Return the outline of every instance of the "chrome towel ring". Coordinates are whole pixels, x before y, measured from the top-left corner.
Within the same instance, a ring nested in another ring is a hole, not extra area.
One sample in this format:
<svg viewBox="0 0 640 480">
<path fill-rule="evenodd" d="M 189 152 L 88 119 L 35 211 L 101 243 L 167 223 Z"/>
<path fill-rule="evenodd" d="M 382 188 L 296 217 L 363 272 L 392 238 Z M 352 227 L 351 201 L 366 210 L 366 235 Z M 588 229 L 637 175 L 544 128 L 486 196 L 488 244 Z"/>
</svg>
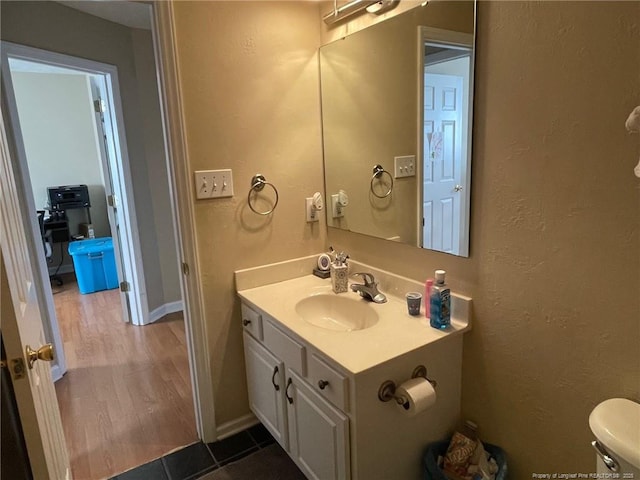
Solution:
<svg viewBox="0 0 640 480">
<path fill-rule="evenodd" d="M 393 176 L 380 165 L 378 164 L 373 167 L 373 173 L 370 184 L 370 190 L 372 194 L 378 198 L 385 198 L 389 196 L 392 192 L 394 183 Z M 389 177 L 390 181 L 390 185 L 387 192 L 381 195 L 375 192 L 374 187 L 374 180 L 381 178 L 384 173 Z"/>
<path fill-rule="evenodd" d="M 271 183 L 266 181 L 265 177 L 261 174 L 257 174 L 253 176 L 251 181 L 251 185 L 247 200 L 250 209 L 255 213 L 261 215 L 268 215 L 272 213 L 275 209 L 278 203 L 279 197 L 278 192 L 275 186 Z M 270 210 L 262 212 L 256 210 L 252 204 L 252 197 L 251 199 L 252 192 L 259 192 L 264 189 L 265 185 L 270 186 L 273 190 L 275 194 L 275 200 L 273 205 Z"/>
</svg>

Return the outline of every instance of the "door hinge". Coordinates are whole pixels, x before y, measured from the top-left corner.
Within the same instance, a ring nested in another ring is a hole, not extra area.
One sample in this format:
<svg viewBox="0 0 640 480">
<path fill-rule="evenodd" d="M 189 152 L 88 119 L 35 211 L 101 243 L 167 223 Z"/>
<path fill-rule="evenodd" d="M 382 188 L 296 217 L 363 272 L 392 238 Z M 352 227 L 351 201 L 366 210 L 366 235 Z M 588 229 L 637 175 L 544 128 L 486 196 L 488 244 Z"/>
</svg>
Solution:
<svg viewBox="0 0 640 480">
<path fill-rule="evenodd" d="M 188 276 L 189 274 L 189 267 L 187 263 L 183 262 L 182 265 L 182 271 L 184 275 Z"/>
<path fill-rule="evenodd" d="M 94 100 L 94 109 L 96 113 L 104 113 L 106 110 L 106 106 L 105 102 L 101 99 L 96 99 L 98 100 Z"/>
<path fill-rule="evenodd" d="M 107 199 L 108 206 L 113 207 L 114 207 L 116 202 L 115 200 L 115 196 L 113 195 L 109 195 L 108 194 Z"/>
<path fill-rule="evenodd" d="M 0 367 L 9 369 L 14 379 L 17 380 L 23 378 L 26 374 L 25 363 L 23 358 L 14 358 L 16 359 L 11 359 L 8 363 L 5 359 L 0 361 Z"/>
<path fill-rule="evenodd" d="M 422 221 L 422 225 L 424 228 L 425 224 L 425 220 L 423 216 Z"/>
<path fill-rule="evenodd" d="M 130 286 L 129 282 L 125 281 L 124 281 L 120 283 L 120 291 L 123 292 L 129 292 L 130 290 Z"/>
</svg>

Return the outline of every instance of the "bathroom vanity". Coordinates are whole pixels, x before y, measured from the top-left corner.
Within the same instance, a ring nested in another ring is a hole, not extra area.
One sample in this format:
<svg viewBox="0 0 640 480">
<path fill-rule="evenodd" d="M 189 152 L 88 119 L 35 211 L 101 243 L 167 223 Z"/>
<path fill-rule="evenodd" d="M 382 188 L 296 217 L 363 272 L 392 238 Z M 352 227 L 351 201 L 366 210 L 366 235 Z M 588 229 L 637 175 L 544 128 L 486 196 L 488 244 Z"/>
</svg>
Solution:
<svg viewBox="0 0 640 480">
<path fill-rule="evenodd" d="M 471 299 L 452 293 L 452 325 L 447 331 L 440 331 L 430 327 L 426 318 L 409 316 L 403 296 L 408 291 L 421 289 L 421 284 L 351 261 L 350 272 L 373 272 L 388 300 L 385 304 L 373 304 L 353 292 L 333 294 L 330 280 L 301 274 L 316 256 L 274 265 L 236 272 L 236 284 L 241 301 L 244 345 L 250 408 L 306 475 L 313 479 L 420 479 L 422 470 L 421 463 L 425 448 L 429 443 L 446 438 L 459 420 L 462 349 L 463 332 L 469 329 Z M 420 365 L 426 366 L 428 378 L 437 382 L 435 405 L 413 416 L 394 400 L 383 402 L 377 395 L 383 382 L 390 380 L 399 385 L 410 379 L 415 368 Z"/>
</svg>

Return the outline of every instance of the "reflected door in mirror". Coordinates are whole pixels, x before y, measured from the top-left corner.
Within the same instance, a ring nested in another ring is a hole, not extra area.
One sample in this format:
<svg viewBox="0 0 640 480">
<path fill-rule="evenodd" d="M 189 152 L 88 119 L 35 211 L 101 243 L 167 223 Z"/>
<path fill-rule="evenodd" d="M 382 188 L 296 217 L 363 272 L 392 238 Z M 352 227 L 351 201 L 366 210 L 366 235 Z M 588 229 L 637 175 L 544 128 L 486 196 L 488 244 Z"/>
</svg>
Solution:
<svg viewBox="0 0 640 480">
<path fill-rule="evenodd" d="M 426 42 L 425 47 L 424 89 L 423 161 L 422 204 L 423 219 L 422 224 L 422 247 L 458 255 L 465 255 L 468 248 L 467 239 L 464 234 L 468 220 L 468 203 L 466 199 L 467 184 L 464 172 L 468 172 L 467 139 L 471 49 L 462 47 Z"/>
</svg>

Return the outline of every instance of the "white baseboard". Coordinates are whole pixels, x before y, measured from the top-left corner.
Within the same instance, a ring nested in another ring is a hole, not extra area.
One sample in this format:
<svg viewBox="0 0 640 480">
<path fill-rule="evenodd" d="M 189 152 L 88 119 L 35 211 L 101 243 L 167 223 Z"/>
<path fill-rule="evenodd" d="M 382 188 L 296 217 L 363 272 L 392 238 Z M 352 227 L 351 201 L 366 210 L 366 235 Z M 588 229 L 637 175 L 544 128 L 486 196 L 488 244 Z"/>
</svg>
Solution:
<svg viewBox="0 0 640 480">
<path fill-rule="evenodd" d="M 248 414 L 226 423 L 217 426 L 216 431 L 216 440 L 220 440 L 231 436 L 249 428 L 259 423 L 258 420 L 252 412 Z"/>
<path fill-rule="evenodd" d="M 178 312 L 184 309 L 183 305 L 183 301 L 179 300 L 181 301 L 170 302 L 162 305 L 149 313 L 149 323 L 153 323 L 168 314 Z"/>
</svg>

